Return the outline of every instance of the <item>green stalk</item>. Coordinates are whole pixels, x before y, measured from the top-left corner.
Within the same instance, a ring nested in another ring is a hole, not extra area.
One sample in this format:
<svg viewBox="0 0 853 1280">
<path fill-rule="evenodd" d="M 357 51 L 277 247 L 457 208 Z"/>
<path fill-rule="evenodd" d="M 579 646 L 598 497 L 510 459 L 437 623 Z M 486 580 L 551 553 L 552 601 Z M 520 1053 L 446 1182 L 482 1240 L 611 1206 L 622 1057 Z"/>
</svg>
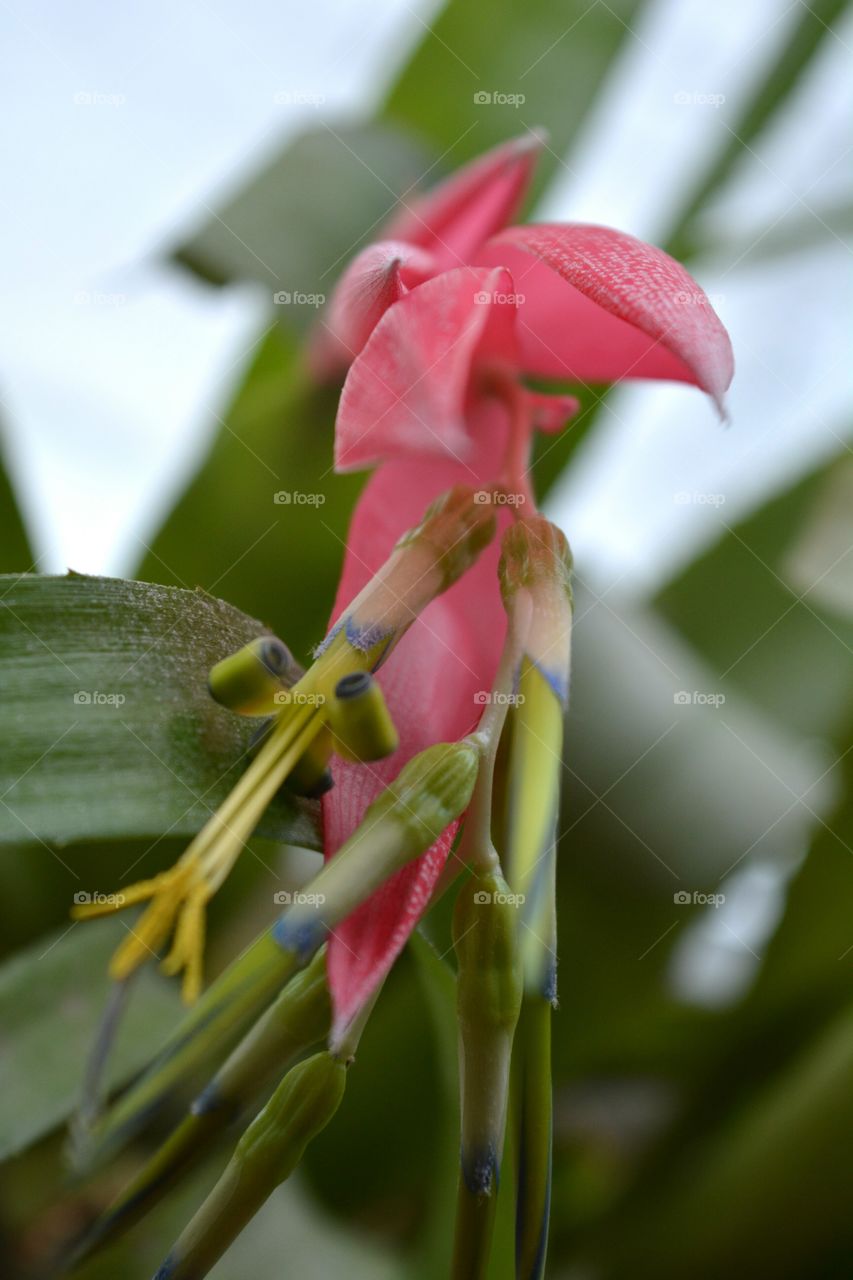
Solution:
<svg viewBox="0 0 853 1280">
<path fill-rule="evenodd" d="M 552 1151 L 551 1015 L 556 999 L 556 847 L 563 746 L 563 724 L 568 693 L 572 611 L 570 583 L 571 555 L 563 534 L 539 516 L 516 523 L 504 538 L 501 575 L 505 604 L 511 617 L 523 607 L 531 612 L 520 670 L 518 703 L 513 712 L 507 771 L 507 804 L 503 817 L 501 850 L 513 890 L 522 898 L 520 925 L 524 994 L 513 1059 L 513 1097 L 518 1126 L 514 1144 L 517 1181 L 516 1224 L 516 1274 L 519 1280 L 541 1280 L 545 1270 L 550 1210 Z"/>
<path fill-rule="evenodd" d="M 183 1121 L 93 1227 L 75 1254 L 75 1265 L 122 1234 L 154 1207 L 180 1176 L 195 1164 L 216 1137 L 256 1099 L 274 1075 L 327 1035 L 331 1018 L 325 968 L 325 949 L 320 950 L 305 971 L 295 976 L 191 1105 Z"/>
<path fill-rule="evenodd" d="M 345 1087 L 346 1065 L 324 1050 L 290 1069 L 268 1103 L 240 1139 L 222 1176 L 178 1239 L 156 1275 L 155 1280 L 202 1280 L 279 1184 L 286 1180 L 298 1165 L 309 1142 L 330 1122 L 341 1102 Z"/>
<path fill-rule="evenodd" d="M 536 995 L 525 994 L 515 1040 L 513 1063 L 513 1094 L 516 1106 L 518 1128 L 516 1136 L 518 1171 L 518 1191 L 516 1213 L 516 1274 L 519 1280 L 540 1280 L 544 1273 L 547 1247 L 551 1194 L 553 1108 L 551 1073 L 551 1027 L 552 1009 L 549 1001 Z"/>
<path fill-rule="evenodd" d="M 522 1000 L 522 973 L 516 939 L 516 909 L 509 888 L 498 871 L 490 870 L 473 875 L 461 888 L 453 921 L 454 944 L 458 961 L 457 1000 L 461 1094 L 461 1148 L 452 1280 L 486 1280 L 492 1240 L 500 1169 L 504 1140 L 513 1036 Z"/>
</svg>

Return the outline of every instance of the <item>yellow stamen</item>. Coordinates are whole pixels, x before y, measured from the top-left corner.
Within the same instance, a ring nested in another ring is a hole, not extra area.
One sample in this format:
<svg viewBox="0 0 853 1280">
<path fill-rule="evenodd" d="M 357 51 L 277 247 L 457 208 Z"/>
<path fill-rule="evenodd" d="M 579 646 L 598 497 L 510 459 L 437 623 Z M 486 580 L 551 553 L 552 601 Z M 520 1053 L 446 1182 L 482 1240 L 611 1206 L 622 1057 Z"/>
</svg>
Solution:
<svg viewBox="0 0 853 1280">
<path fill-rule="evenodd" d="M 260 639 L 214 670 L 213 693 L 244 712 L 281 706 L 277 719 L 250 767 L 172 868 L 109 899 L 76 907 L 75 918 L 101 916 L 146 900 L 149 906 L 112 957 L 110 973 L 121 980 L 173 938 L 162 968 L 170 975 L 183 973 L 183 996 L 188 1003 L 196 999 L 201 989 L 206 904 L 225 880 L 270 802 L 319 734 L 327 731 L 335 692 L 344 677 L 375 670 L 421 610 L 462 575 L 493 536 L 494 516 L 484 511 L 472 491 L 458 487 L 432 505 L 420 526 L 403 536 L 389 558 L 340 619 L 318 651 L 315 663 L 294 685 L 288 682 L 296 673 L 295 664 L 283 674 L 269 668 L 268 639 Z M 386 712 L 380 733 L 357 753 L 359 758 L 373 758 L 396 749 L 396 732 Z M 374 699 L 374 731 L 384 704 L 377 686 Z"/>
</svg>

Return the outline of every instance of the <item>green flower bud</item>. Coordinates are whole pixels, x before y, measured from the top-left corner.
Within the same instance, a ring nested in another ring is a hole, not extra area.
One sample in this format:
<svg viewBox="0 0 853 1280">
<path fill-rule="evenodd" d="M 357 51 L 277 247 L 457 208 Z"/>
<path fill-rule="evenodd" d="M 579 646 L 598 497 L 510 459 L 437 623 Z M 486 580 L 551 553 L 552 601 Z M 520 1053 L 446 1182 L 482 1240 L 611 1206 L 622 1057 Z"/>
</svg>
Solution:
<svg viewBox="0 0 853 1280">
<path fill-rule="evenodd" d="M 435 744 L 409 761 L 391 785 L 370 804 L 359 827 L 301 894 L 302 900 L 284 912 L 272 930 L 280 947 L 304 960 L 325 940 L 326 934 L 350 914 L 395 872 L 427 850 L 469 804 L 479 765 L 479 751 L 470 742 Z"/>
<path fill-rule="evenodd" d="M 324 1050 L 290 1069 L 268 1103 L 242 1136 L 221 1178 L 182 1234 L 158 1272 L 156 1280 L 202 1280 L 267 1199 L 275 1187 L 287 1179 L 299 1163 L 308 1143 L 330 1122 L 341 1102 L 345 1087 L 346 1067 Z"/>
</svg>

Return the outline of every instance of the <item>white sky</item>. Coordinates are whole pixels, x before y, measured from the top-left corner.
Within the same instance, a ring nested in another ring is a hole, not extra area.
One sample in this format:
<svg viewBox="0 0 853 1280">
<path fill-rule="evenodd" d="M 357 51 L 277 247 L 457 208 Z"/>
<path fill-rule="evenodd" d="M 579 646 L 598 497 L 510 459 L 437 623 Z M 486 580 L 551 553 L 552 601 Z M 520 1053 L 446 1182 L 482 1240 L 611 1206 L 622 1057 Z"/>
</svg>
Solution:
<svg viewBox="0 0 853 1280">
<path fill-rule="evenodd" d="M 208 289 L 159 260 L 162 251 L 271 149 L 321 112 L 329 120 L 371 111 L 437 6 L 430 0 L 320 0 L 309 7 L 250 2 L 55 5 L 16 1 L 1 11 L 3 63 L 0 81 L 7 181 L 0 205 L 2 271 L 0 377 L 6 447 L 43 569 L 129 573 L 206 446 L 267 317 L 266 302 L 251 288 Z M 729 429 L 721 429 L 700 393 L 681 387 L 625 387 L 612 397 L 604 422 L 551 503 L 589 579 L 647 591 L 765 492 L 786 482 L 811 461 L 838 451 L 849 428 L 849 342 L 838 315 L 850 297 L 850 251 L 829 233 L 822 244 L 791 257 L 724 270 L 710 261 L 699 274 L 733 335 L 738 362 Z M 797 17 L 798 5 L 781 0 L 653 1 L 604 87 L 568 167 L 561 170 L 538 213 L 611 222 L 651 239 L 665 232 L 667 215 L 709 155 L 724 143 L 739 103 Z M 853 30 L 849 21 L 775 129 L 741 165 L 736 182 L 710 216 L 719 236 L 747 246 L 783 215 L 815 219 L 828 202 L 851 198 L 850 166 L 844 162 Z M 273 100 L 282 89 L 322 94 L 322 106 L 282 107 Z"/>
</svg>

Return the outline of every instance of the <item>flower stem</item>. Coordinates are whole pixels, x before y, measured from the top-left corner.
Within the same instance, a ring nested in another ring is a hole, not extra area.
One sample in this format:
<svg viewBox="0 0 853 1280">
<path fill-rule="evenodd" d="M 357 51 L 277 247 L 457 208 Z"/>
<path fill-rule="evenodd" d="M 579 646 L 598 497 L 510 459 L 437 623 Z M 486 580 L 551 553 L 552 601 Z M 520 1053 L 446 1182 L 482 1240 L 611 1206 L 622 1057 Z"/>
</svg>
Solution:
<svg viewBox="0 0 853 1280">
<path fill-rule="evenodd" d="M 457 997 L 461 1099 L 461 1146 L 452 1280 L 486 1280 L 493 1233 L 500 1167 L 503 1153 L 513 1036 L 522 1001 L 522 973 L 516 935 L 515 905 L 501 874 L 490 870 L 476 873 L 461 886 L 453 921 L 454 945 L 458 962 Z"/>
</svg>

